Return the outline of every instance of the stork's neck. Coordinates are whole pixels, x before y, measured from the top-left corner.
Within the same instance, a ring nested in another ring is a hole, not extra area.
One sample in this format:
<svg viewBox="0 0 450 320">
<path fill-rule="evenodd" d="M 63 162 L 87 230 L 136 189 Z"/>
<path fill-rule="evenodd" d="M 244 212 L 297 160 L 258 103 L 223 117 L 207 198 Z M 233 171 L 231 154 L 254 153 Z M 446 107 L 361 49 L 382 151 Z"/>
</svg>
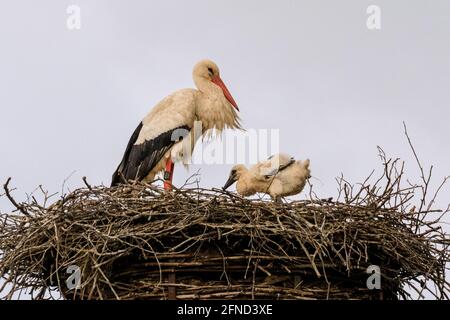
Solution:
<svg viewBox="0 0 450 320">
<path fill-rule="evenodd" d="M 233 106 L 227 100 L 221 88 L 209 80 L 204 78 L 194 78 L 195 83 L 199 91 L 197 98 L 196 109 L 197 107 L 196 113 L 198 117 L 198 120 L 202 121 L 204 130 L 207 130 L 215 128 L 221 131 L 226 128 L 239 129 L 241 128 L 239 121 L 240 120 Z"/>
<path fill-rule="evenodd" d="M 224 97 L 222 89 L 216 85 L 210 80 L 202 77 L 194 77 L 194 81 L 196 85 L 197 89 L 205 95 L 218 98 L 222 96 L 223 98 Z"/>
</svg>

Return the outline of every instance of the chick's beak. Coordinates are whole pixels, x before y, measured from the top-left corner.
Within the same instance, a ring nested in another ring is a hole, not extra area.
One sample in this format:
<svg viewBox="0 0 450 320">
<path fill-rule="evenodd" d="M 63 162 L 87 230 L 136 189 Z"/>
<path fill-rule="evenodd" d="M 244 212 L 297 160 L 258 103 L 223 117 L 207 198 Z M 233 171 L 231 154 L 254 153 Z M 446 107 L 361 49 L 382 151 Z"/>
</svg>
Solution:
<svg viewBox="0 0 450 320">
<path fill-rule="evenodd" d="M 228 180 L 225 185 L 224 184 L 223 190 L 226 190 L 237 181 L 236 175 L 234 174 L 230 174 L 230 176 Z"/>
</svg>

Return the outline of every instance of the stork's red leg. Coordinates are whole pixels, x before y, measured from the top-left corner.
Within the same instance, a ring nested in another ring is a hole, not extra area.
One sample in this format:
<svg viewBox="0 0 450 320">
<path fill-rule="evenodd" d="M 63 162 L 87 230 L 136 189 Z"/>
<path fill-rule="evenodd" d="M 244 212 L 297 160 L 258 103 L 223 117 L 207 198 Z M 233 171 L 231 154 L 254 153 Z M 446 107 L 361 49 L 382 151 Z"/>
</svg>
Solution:
<svg viewBox="0 0 450 320">
<path fill-rule="evenodd" d="M 164 189 L 168 191 L 172 190 L 172 184 L 174 169 L 174 162 L 169 158 L 166 164 L 166 166 L 164 174 Z"/>
</svg>

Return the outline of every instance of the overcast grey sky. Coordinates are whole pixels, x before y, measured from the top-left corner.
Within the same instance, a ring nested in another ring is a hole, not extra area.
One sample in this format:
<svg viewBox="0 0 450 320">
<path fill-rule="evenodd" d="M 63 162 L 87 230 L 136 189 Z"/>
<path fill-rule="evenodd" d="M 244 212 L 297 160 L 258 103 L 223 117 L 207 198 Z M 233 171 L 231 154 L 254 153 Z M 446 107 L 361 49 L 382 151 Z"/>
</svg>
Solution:
<svg viewBox="0 0 450 320">
<path fill-rule="evenodd" d="M 351 181 L 361 181 L 375 168 L 379 168 L 376 145 L 382 146 L 387 154 L 407 160 L 407 174 L 413 181 L 418 179 L 417 171 L 403 133 L 402 121 L 406 121 L 416 148 L 425 165 L 435 165 L 435 178 L 439 180 L 450 173 L 450 155 L 448 130 L 450 93 L 450 4 L 448 0 L 419 1 L 345 0 L 218 1 L 196 0 L 185 1 L 113 0 L 10 0 L 2 1 L 0 15 L 0 181 L 13 176 L 12 186 L 18 187 L 14 194 L 20 199 L 41 184 L 52 192 L 60 191 L 63 181 L 75 170 L 65 186 L 72 189 L 82 184 L 81 177 L 86 175 L 92 184 L 109 184 L 111 176 L 121 158 L 128 139 L 138 123 L 154 104 L 177 89 L 193 86 L 191 75 L 193 65 L 202 58 L 210 58 L 218 63 L 224 80 L 240 107 L 244 127 L 251 129 L 280 129 L 280 150 L 302 159 L 310 157 L 314 188 L 320 196 L 336 196 L 335 177 L 342 172 Z M 179 184 L 201 168 L 201 186 L 218 188 L 225 182 L 231 165 L 199 165 L 186 172 L 181 166 L 175 170 L 175 184 Z M 81 7 L 81 29 L 69 31 L 66 26 L 67 7 L 73 4 Z M 381 30 L 368 30 L 366 9 L 371 3 L 381 7 Z M 450 200 L 448 186 L 439 201 L 442 206 Z M 6 211 L 10 206 L 0 197 L 0 211 Z"/>
</svg>

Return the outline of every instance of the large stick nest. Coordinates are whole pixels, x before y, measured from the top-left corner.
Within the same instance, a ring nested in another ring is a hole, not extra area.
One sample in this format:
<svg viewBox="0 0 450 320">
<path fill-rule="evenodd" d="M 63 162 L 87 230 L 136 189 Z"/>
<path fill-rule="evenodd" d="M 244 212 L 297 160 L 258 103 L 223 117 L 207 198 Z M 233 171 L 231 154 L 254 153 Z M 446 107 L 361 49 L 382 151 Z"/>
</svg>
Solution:
<svg viewBox="0 0 450 320">
<path fill-rule="evenodd" d="M 278 204 L 267 201 L 246 199 L 218 190 L 205 190 L 198 188 L 185 188 L 167 192 L 147 184 L 128 185 L 111 188 L 86 186 L 73 192 L 49 206 L 32 199 L 25 203 L 15 203 L 18 212 L 0 215 L 0 275 L 8 280 L 8 299 L 16 292 L 28 288 L 35 298 L 49 298 L 48 289 L 55 289 L 69 299 L 265 299 L 409 299 L 412 293 L 422 294 L 426 291 L 440 299 L 448 299 L 449 284 L 445 279 L 445 268 L 449 258 L 449 241 L 440 224 L 442 216 L 431 221 L 427 218 L 435 212 L 422 203 L 417 209 L 408 205 L 417 186 L 399 187 L 403 169 L 397 170 L 397 161 L 388 160 L 383 176 L 370 186 L 368 179 L 355 191 L 343 178 L 339 179 L 340 195 L 338 200 L 319 200 L 312 195 L 310 200 Z M 367 267 L 377 265 L 382 273 L 381 290 L 369 290 L 366 285 Z M 81 284 L 78 289 L 68 290 L 69 266 L 77 266 L 81 272 Z"/>
</svg>

